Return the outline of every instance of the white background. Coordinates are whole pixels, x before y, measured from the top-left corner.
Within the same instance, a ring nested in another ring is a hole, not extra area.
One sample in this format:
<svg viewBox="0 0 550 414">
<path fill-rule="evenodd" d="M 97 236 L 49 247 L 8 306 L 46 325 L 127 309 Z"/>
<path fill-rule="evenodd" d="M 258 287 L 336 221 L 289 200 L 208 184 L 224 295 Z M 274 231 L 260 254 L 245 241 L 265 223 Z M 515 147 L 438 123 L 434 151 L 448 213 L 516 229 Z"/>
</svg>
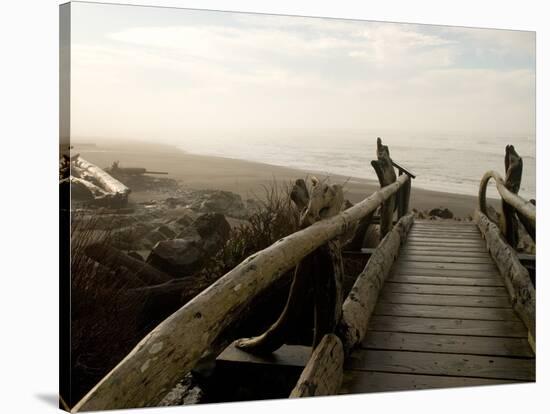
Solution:
<svg viewBox="0 0 550 414">
<path fill-rule="evenodd" d="M 56 395 L 58 386 L 58 223 L 57 219 L 58 81 L 58 0 L 12 1 L 3 3 L 0 13 L 0 143 L 1 170 L 0 261 L 0 347 L 0 413 L 44 413 L 57 411 Z M 375 20 L 532 30 L 537 30 L 537 209 L 539 214 L 537 364 L 537 385 L 486 387 L 437 391 L 420 391 L 311 399 L 299 401 L 281 401 L 140 410 L 131 412 L 164 413 L 180 412 L 215 413 L 251 412 L 279 413 L 283 410 L 337 412 L 344 410 L 373 413 L 377 412 L 474 413 L 486 411 L 521 414 L 525 411 L 547 412 L 545 393 L 549 393 L 547 317 L 550 298 L 546 279 L 548 242 L 545 232 L 548 228 L 548 217 L 542 216 L 549 200 L 544 187 L 548 171 L 543 161 L 549 155 L 543 138 L 548 134 L 548 92 L 550 36 L 549 14 L 542 1 L 466 0 L 442 1 L 413 0 L 368 2 L 359 0 L 317 1 L 294 0 L 248 1 L 242 0 L 119 1 L 119 3 L 160 5 L 197 8 L 351 18 Z"/>
</svg>

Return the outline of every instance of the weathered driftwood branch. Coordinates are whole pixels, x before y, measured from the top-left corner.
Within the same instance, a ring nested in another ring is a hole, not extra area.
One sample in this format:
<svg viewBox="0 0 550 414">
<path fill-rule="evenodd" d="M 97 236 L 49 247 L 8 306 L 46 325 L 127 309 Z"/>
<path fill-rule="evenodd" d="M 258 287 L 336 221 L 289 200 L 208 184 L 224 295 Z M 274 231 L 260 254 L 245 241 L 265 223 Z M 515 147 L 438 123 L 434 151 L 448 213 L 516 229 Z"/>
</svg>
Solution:
<svg viewBox="0 0 550 414">
<path fill-rule="evenodd" d="M 315 346 L 323 335 L 333 331 L 340 315 L 343 273 L 343 267 L 340 249 L 339 241 L 330 241 L 305 257 L 295 269 L 293 281 L 285 307 L 276 322 L 265 332 L 257 337 L 240 339 L 235 342 L 235 346 L 248 352 L 260 354 L 271 353 L 283 345 L 294 322 L 302 310 L 308 290 L 313 287 L 314 293 L 314 333 L 313 346 Z M 291 193 L 291 199 L 301 211 L 300 226 L 304 228 L 319 220 L 333 216 L 339 212 L 343 204 L 343 194 L 342 187 L 337 185 L 330 186 L 325 183 L 321 184 L 314 176 L 312 180 L 313 185 L 312 192 L 310 196 L 303 180 L 297 180 Z"/>
<path fill-rule="evenodd" d="M 325 243 L 347 232 L 362 218 L 373 211 L 399 189 L 409 178 L 404 174 L 394 183 L 379 190 L 361 202 L 333 217 L 323 220 L 284 238 L 265 249 L 249 257 L 173 314 L 154 329 L 107 375 L 76 405 L 75 410 L 93 410 L 151 406 L 156 404 L 173 384 L 190 370 L 225 328 L 239 317 L 242 311 L 252 299 L 263 292 L 289 270 L 296 266 L 304 257 Z"/>
<path fill-rule="evenodd" d="M 388 147 L 382 144 L 381 138 L 377 138 L 377 160 L 371 161 L 371 164 L 375 170 L 381 186 L 382 188 L 396 181 L 396 175 L 392 163 Z M 381 240 L 392 228 L 393 224 L 393 217 L 395 206 L 395 202 L 396 196 L 392 196 L 382 205 L 380 215 L 380 236 Z"/>
<path fill-rule="evenodd" d="M 76 157 L 72 162 L 72 169 L 74 169 L 75 173 L 78 172 L 79 178 L 92 182 L 106 192 L 113 203 L 121 205 L 127 202 L 130 191 L 130 189 L 100 168 L 80 157 Z"/>
<path fill-rule="evenodd" d="M 413 214 L 408 214 L 399 220 L 395 227 L 386 235 L 372 255 L 363 271 L 358 277 L 351 291 L 343 304 L 343 312 L 339 330 L 346 352 L 361 342 L 366 334 L 369 320 L 378 299 L 378 295 L 393 264 L 398 255 L 401 244 L 406 238 L 414 219 Z"/>
<path fill-rule="evenodd" d="M 86 247 L 85 251 L 88 256 L 94 260 L 110 268 L 115 268 L 122 267 L 126 268 L 132 272 L 137 280 L 142 281 L 141 285 L 152 285 L 164 283 L 172 279 L 170 276 L 146 263 L 133 258 L 121 251 L 111 246 L 103 244 L 92 244 Z"/>
<path fill-rule="evenodd" d="M 488 183 L 491 178 L 495 179 L 496 186 L 499 193 L 504 201 L 516 210 L 517 213 L 523 215 L 526 220 L 534 227 L 536 226 L 536 209 L 534 205 L 508 189 L 504 181 L 498 172 L 494 171 L 489 171 L 481 178 L 478 201 L 479 201 L 479 210 L 485 215 L 487 215 L 486 190 Z"/>
<path fill-rule="evenodd" d="M 529 273 L 520 262 L 514 249 L 505 242 L 502 238 L 499 229 L 486 215 L 477 210 L 474 215 L 474 219 L 486 241 L 488 249 L 504 279 L 505 285 L 509 293 L 514 310 L 516 311 L 526 326 L 533 341 L 536 339 L 536 293 L 529 277 Z"/>
<path fill-rule="evenodd" d="M 296 398 L 329 395 L 334 395 L 339 389 L 341 385 L 343 376 L 344 350 L 341 340 L 335 334 L 326 334 L 322 339 L 312 354 L 295 387 L 290 394 L 290 398 Z"/>
<path fill-rule="evenodd" d="M 300 212 L 301 213 L 308 206 L 309 200 L 309 193 L 305 181 L 302 179 L 297 179 L 293 188 L 290 196 L 293 201 Z"/>
</svg>

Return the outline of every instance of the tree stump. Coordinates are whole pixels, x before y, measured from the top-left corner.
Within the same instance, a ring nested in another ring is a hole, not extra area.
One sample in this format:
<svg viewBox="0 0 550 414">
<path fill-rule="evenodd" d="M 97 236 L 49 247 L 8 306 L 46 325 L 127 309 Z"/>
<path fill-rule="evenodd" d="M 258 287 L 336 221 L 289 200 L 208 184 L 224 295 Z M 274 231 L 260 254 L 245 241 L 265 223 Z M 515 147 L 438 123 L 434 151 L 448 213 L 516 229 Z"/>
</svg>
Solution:
<svg viewBox="0 0 550 414">
<path fill-rule="evenodd" d="M 250 353 L 261 354 L 272 353 L 284 344 L 292 328 L 297 316 L 304 306 L 304 300 L 309 290 L 313 288 L 314 304 L 314 326 L 313 349 L 325 335 L 334 332 L 341 316 L 343 297 L 342 285 L 343 275 L 343 264 L 339 240 L 331 240 L 308 255 L 296 266 L 292 283 L 285 307 L 276 322 L 261 335 L 251 338 L 241 338 L 235 342 L 235 346 Z M 340 212 L 344 202 L 342 187 L 319 182 L 316 178 L 312 177 L 312 190 L 310 195 L 303 179 L 297 180 L 291 193 L 291 199 L 300 211 L 300 228 L 305 228 L 320 220 L 336 215 Z"/>
<path fill-rule="evenodd" d="M 522 175 L 522 168 L 523 166 L 522 159 L 517 153 L 512 145 L 506 145 L 505 164 L 506 173 L 505 182 L 506 188 L 515 194 L 517 194 L 520 187 Z M 516 214 L 515 209 L 503 200 L 502 201 L 502 225 L 501 229 L 508 243 L 514 248 L 516 248 L 519 240 L 518 233 L 518 220 Z"/>
</svg>

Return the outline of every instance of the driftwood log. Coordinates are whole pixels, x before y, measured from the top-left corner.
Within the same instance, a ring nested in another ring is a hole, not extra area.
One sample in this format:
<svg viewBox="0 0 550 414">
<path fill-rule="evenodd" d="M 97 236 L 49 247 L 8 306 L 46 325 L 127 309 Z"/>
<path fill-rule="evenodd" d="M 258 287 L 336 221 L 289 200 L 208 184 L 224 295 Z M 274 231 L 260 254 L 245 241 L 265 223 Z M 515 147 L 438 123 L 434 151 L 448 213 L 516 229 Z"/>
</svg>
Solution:
<svg viewBox="0 0 550 414">
<path fill-rule="evenodd" d="M 71 191 L 73 195 L 78 192 L 84 194 L 88 194 L 95 199 L 107 197 L 108 193 L 104 190 L 91 182 L 77 177 L 72 176 L 66 179 L 71 185 Z"/>
<path fill-rule="evenodd" d="M 315 347 L 322 337 L 335 329 L 341 312 L 342 294 L 343 266 L 340 245 L 337 240 L 332 240 L 327 243 L 305 257 L 295 268 L 293 280 L 285 307 L 276 322 L 265 332 L 257 337 L 240 339 L 235 342 L 235 346 L 248 352 L 260 354 L 272 353 L 284 344 L 293 325 L 304 305 L 308 290 L 313 287 L 314 297 L 314 328 L 313 347 Z M 291 193 L 291 198 L 300 211 L 300 227 L 305 228 L 320 220 L 334 216 L 341 210 L 343 203 L 343 194 L 342 187 L 338 185 L 331 186 L 325 183 L 321 183 L 313 176 L 312 181 L 312 191 L 310 195 L 303 180 L 297 180 Z"/>
<path fill-rule="evenodd" d="M 514 249 L 503 240 L 499 228 L 486 215 L 477 210 L 474 215 L 474 219 L 482 234 L 486 241 L 487 247 L 502 275 L 514 309 L 520 317 L 529 331 L 530 341 L 534 344 L 536 337 L 536 294 L 527 270 L 520 262 Z"/>
<path fill-rule="evenodd" d="M 130 189 L 103 170 L 79 156 L 70 160 L 72 161 L 71 170 L 72 174 L 78 178 L 88 181 L 100 188 L 106 193 L 97 199 L 106 199 L 113 205 L 121 206 L 127 204 Z"/>
<path fill-rule="evenodd" d="M 343 377 L 344 350 L 341 340 L 335 334 L 326 334 L 322 339 L 313 352 L 296 385 L 290 394 L 290 398 L 296 398 L 316 396 L 333 395 L 338 391 L 341 385 Z"/>
<path fill-rule="evenodd" d="M 90 244 L 85 250 L 87 256 L 100 263 L 112 269 L 121 268 L 125 268 L 131 271 L 138 282 L 139 280 L 141 286 L 146 286 L 160 284 L 168 281 L 172 279 L 170 276 L 148 264 L 139 260 L 135 259 L 114 247 L 103 244 Z"/>
<path fill-rule="evenodd" d="M 384 187 L 391 184 L 396 181 L 396 175 L 392 163 L 388 147 L 382 144 L 381 138 L 377 138 L 377 160 L 371 161 L 371 164 L 375 170 L 381 187 Z M 382 204 L 380 212 L 380 240 L 392 229 L 393 223 L 393 218 L 395 207 L 396 196 L 392 196 Z"/>
<path fill-rule="evenodd" d="M 93 410 L 151 406 L 156 405 L 168 390 L 193 367 L 225 328 L 241 316 L 242 312 L 255 297 L 262 293 L 289 270 L 293 268 L 306 256 L 322 245 L 344 234 L 391 196 L 409 179 L 404 175 L 398 178 L 396 182 L 377 191 L 361 202 L 333 217 L 323 220 L 284 238 L 265 249 L 249 257 L 157 326 L 108 374 L 76 405 L 74 410 Z"/>
<path fill-rule="evenodd" d="M 395 227 L 386 235 L 372 255 L 363 271 L 358 277 L 343 305 L 343 312 L 339 330 L 346 352 L 362 342 L 367 331 L 368 323 L 378 299 L 378 295 L 391 268 L 399 253 L 401 244 L 406 238 L 414 219 L 413 214 L 408 214 L 399 220 Z"/>
</svg>

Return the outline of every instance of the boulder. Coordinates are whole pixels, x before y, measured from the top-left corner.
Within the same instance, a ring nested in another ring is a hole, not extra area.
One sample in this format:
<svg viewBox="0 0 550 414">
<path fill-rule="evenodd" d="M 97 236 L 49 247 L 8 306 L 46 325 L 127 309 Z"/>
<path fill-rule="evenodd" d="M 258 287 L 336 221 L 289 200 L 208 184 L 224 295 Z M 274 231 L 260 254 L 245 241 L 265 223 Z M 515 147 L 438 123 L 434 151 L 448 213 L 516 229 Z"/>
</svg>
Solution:
<svg viewBox="0 0 550 414">
<path fill-rule="evenodd" d="M 437 208 L 430 210 L 428 214 L 432 217 L 438 217 L 444 219 L 452 219 L 454 216 L 452 212 L 448 209 L 446 208 L 444 209 Z"/>
<path fill-rule="evenodd" d="M 173 238 L 176 236 L 176 232 L 166 225 L 161 225 L 161 226 L 157 228 L 157 231 L 162 234 L 168 239 Z"/>
<path fill-rule="evenodd" d="M 144 259 L 141 254 L 136 251 L 130 251 L 126 254 L 131 257 L 138 260 L 143 261 L 144 261 Z"/>
<path fill-rule="evenodd" d="M 208 213 L 200 216 L 179 234 L 176 239 L 159 241 L 152 250 L 147 260 L 147 262 L 159 269 L 178 277 L 193 274 L 199 270 L 204 266 L 206 259 L 214 255 L 222 248 L 230 233 L 230 226 L 223 214 L 215 213 Z"/>
<path fill-rule="evenodd" d="M 248 215 L 247 209 L 242 201 L 240 195 L 227 191 L 222 191 L 218 190 L 210 191 L 199 192 L 198 196 L 191 205 L 190 208 L 198 211 L 204 213 L 212 212 L 225 214 L 229 216 L 240 218 Z"/>
<path fill-rule="evenodd" d="M 191 238 L 185 239 L 176 239 L 160 241 L 154 247 L 147 259 L 147 262 L 158 269 L 163 271 L 176 277 L 180 277 L 192 274 L 199 270 L 203 266 L 206 253 L 203 248 L 202 240 Z"/>
</svg>

